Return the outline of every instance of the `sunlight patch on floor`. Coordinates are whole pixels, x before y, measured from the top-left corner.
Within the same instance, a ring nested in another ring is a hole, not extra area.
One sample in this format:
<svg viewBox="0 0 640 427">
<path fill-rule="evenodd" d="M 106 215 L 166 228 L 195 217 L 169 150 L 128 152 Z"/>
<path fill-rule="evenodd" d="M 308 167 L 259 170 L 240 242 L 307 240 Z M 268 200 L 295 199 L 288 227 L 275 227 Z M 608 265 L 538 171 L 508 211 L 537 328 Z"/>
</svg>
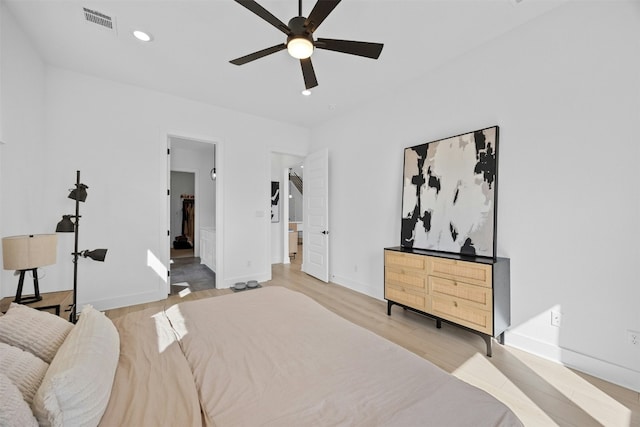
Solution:
<svg viewBox="0 0 640 427">
<path fill-rule="evenodd" d="M 631 410 L 608 394 L 581 377 L 565 366 L 554 362 L 534 359 L 525 354 L 515 352 L 511 355 L 517 358 L 530 369 L 561 393 L 569 400 L 598 422 L 604 425 L 631 426 Z"/>
<path fill-rule="evenodd" d="M 484 390 L 503 402 L 509 401 L 518 403 L 509 405 L 510 409 L 522 419 L 534 419 L 538 421 L 539 425 L 551 426 L 558 425 L 542 409 L 521 390 L 506 377 L 503 373 L 480 353 L 476 353 L 451 373 L 458 378 L 468 383 Z"/>
<path fill-rule="evenodd" d="M 176 283 L 173 283 L 172 286 L 181 287 L 185 288 L 178 292 L 178 294 L 182 299 L 191 293 L 190 287 L 189 289 L 190 284 L 187 282 L 180 282 Z"/>
</svg>

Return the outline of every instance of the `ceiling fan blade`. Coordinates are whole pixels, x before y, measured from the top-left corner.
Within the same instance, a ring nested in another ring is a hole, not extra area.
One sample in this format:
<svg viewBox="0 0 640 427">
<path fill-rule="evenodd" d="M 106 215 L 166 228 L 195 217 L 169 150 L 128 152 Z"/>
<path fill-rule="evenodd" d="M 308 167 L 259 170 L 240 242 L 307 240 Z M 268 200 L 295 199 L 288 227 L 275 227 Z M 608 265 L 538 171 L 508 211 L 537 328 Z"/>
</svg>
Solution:
<svg viewBox="0 0 640 427">
<path fill-rule="evenodd" d="M 375 43 L 355 41 L 332 39 L 328 39 L 318 38 L 314 45 L 318 48 L 323 49 L 370 58 L 377 59 L 380 55 L 384 45 L 379 43 Z"/>
<path fill-rule="evenodd" d="M 318 86 L 318 84 L 313 67 L 310 57 L 305 59 L 300 59 L 301 66 L 306 89 L 310 89 L 314 87 Z"/>
<path fill-rule="evenodd" d="M 243 6 L 284 33 L 288 36 L 291 32 L 290 28 L 276 17 L 273 15 L 263 7 L 253 0 L 234 0 Z"/>
<path fill-rule="evenodd" d="M 306 20 L 304 25 L 310 33 L 313 33 L 340 2 L 342 0 L 318 0 L 311 12 L 309 16 Z"/>
<path fill-rule="evenodd" d="M 263 57 L 280 51 L 286 49 L 286 44 L 279 44 L 244 56 L 230 61 L 229 62 L 235 65 L 242 65 L 255 60 L 259 59 Z"/>
</svg>

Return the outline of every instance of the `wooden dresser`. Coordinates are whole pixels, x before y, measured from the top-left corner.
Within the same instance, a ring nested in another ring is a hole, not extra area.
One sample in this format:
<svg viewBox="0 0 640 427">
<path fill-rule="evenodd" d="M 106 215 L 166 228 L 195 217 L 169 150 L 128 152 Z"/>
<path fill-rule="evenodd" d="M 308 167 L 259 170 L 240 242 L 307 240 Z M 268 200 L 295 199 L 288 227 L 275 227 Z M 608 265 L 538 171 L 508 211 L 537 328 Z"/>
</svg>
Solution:
<svg viewBox="0 0 640 427">
<path fill-rule="evenodd" d="M 436 319 L 436 326 L 440 329 L 442 321 L 462 327 L 483 337 L 487 347 L 487 356 L 491 356 L 491 340 L 494 336 L 500 343 L 504 343 L 504 331 L 510 326 L 510 311 L 509 258 L 485 258 L 398 247 L 384 249 L 385 275 L 385 298 L 388 302 L 386 314 L 391 315 L 391 307 L 395 304 Z"/>
</svg>

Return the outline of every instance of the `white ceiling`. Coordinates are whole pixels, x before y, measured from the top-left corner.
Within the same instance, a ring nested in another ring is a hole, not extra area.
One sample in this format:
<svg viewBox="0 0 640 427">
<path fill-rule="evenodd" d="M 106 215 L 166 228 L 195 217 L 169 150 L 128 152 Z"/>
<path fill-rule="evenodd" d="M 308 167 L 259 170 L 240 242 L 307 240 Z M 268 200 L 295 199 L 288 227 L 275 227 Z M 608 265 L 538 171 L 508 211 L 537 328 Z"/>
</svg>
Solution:
<svg viewBox="0 0 640 427">
<path fill-rule="evenodd" d="M 312 58 L 319 85 L 308 98 L 301 95 L 304 85 L 299 63 L 283 51 L 241 66 L 231 65 L 228 60 L 286 41 L 284 34 L 232 0 L 115 0 L 105 1 L 57 0 L 3 0 L 43 57 L 46 63 L 111 80 L 143 87 L 231 109 L 308 127 L 319 124 L 415 80 L 442 64 L 558 6 L 564 0 L 343 0 L 315 32 L 315 37 L 344 39 L 385 43 L 380 59 L 375 60 L 323 50 L 316 50 Z M 297 13 L 297 0 L 257 0 L 260 4 L 285 23 Z M 110 32 L 84 19 L 83 6 L 116 18 L 116 33 Z M 132 29 L 142 29 L 153 34 L 154 42 L 142 43 L 131 36 Z M 308 15 L 316 0 L 304 0 L 303 15 Z"/>
</svg>

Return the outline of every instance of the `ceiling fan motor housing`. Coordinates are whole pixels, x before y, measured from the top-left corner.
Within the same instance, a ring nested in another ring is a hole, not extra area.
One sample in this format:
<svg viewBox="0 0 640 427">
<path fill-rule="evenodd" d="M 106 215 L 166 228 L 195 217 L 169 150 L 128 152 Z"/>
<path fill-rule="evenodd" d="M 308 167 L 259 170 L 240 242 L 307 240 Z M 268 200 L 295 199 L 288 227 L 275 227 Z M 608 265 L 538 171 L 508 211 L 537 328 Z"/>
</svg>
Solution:
<svg viewBox="0 0 640 427">
<path fill-rule="evenodd" d="M 301 16 L 291 18 L 288 25 L 290 30 L 290 33 L 287 38 L 287 48 L 291 56 L 298 59 L 302 59 L 309 58 L 313 52 L 314 48 L 314 43 L 312 35 L 305 26 L 306 18 Z"/>
<path fill-rule="evenodd" d="M 311 34 L 305 26 L 306 18 L 301 16 L 298 16 L 293 18 L 288 22 L 288 26 L 291 32 L 287 39 L 287 44 L 294 38 L 304 38 L 308 40 L 313 44 L 313 39 Z"/>
</svg>

